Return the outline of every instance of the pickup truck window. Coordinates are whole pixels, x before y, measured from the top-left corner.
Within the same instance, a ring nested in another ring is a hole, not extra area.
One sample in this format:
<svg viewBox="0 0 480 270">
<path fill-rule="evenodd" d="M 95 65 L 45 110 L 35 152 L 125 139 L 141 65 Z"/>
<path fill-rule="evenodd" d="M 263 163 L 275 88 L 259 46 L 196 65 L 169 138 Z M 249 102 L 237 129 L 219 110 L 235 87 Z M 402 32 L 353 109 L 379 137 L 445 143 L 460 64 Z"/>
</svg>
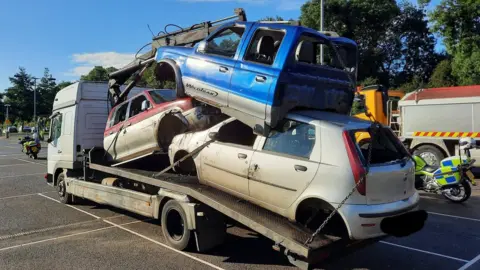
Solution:
<svg viewBox="0 0 480 270">
<path fill-rule="evenodd" d="M 331 68 L 343 70 L 342 65 L 333 48 L 326 40 L 306 34 L 303 34 L 299 39 L 298 45 L 296 49 L 295 57 L 297 62 L 314 65 L 327 66 Z M 356 67 L 356 53 L 354 49 L 350 49 L 345 46 L 336 45 L 337 52 L 339 53 L 347 72 L 353 72 Z M 323 61 L 321 55 L 321 49 L 323 46 Z"/>
<path fill-rule="evenodd" d="M 140 95 L 132 100 L 131 102 L 129 114 L 129 118 L 132 117 L 133 117 L 141 112 L 142 101 L 147 100 L 147 99 L 144 95 Z"/>
<path fill-rule="evenodd" d="M 113 125 L 112 126 L 124 121 L 125 121 L 126 117 L 127 110 L 128 106 L 128 102 L 126 102 L 118 107 L 115 112 Z"/>
<path fill-rule="evenodd" d="M 208 54 L 212 54 L 232 58 L 234 57 L 242 37 L 245 30 L 243 27 L 238 27 L 234 26 L 221 31 L 207 41 L 206 52 Z"/>
<path fill-rule="evenodd" d="M 265 143 L 263 147 L 263 150 L 280 153 L 303 158 L 309 158 L 315 144 L 315 126 L 304 123 L 297 122 L 295 121 L 291 121 L 293 125 L 285 132 L 278 132 L 267 138 Z"/>
<path fill-rule="evenodd" d="M 256 30 L 256 32 L 249 46 L 247 53 L 244 58 L 246 61 L 250 61 L 270 65 L 272 65 L 274 61 L 279 47 L 285 35 L 285 31 L 279 31 L 263 29 Z"/>
</svg>

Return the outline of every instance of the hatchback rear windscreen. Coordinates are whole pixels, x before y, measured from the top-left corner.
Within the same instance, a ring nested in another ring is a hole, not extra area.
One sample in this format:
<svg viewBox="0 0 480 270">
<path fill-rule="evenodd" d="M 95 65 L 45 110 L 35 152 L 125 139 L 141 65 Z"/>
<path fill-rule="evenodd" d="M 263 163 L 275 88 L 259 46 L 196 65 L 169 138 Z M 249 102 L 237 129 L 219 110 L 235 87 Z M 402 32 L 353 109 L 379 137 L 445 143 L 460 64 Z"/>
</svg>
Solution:
<svg viewBox="0 0 480 270">
<path fill-rule="evenodd" d="M 377 133 L 373 145 L 370 165 L 371 164 L 378 164 L 399 162 L 406 158 L 407 154 L 406 150 L 397 137 L 387 128 L 381 128 Z M 365 166 L 368 158 L 369 147 L 373 136 L 373 133 L 371 129 L 365 129 L 363 130 L 351 130 L 350 135 L 352 139 L 356 144 L 357 151 Z"/>
</svg>

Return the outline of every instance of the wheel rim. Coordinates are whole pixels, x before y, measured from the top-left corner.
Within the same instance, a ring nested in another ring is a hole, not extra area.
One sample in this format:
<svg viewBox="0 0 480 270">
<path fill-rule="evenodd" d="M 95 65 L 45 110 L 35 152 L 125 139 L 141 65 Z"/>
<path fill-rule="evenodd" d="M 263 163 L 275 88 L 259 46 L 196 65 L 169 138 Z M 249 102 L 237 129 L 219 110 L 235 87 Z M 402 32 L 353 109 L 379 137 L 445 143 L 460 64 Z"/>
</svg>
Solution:
<svg viewBox="0 0 480 270">
<path fill-rule="evenodd" d="M 428 165 L 433 166 L 437 166 L 439 165 L 438 160 L 435 154 L 434 154 L 430 152 L 424 152 L 420 154 L 420 157 L 425 160 Z"/>
<path fill-rule="evenodd" d="M 63 180 L 59 182 L 58 187 L 58 193 L 60 197 L 61 198 L 65 197 L 65 187 L 64 182 Z"/>
<path fill-rule="evenodd" d="M 167 231 L 169 235 L 172 239 L 176 241 L 180 241 L 183 237 L 184 231 L 184 222 L 182 217 L 179 212 L 173 209 L 170 209 L 167 213 L 167 217 L 166 215 L 167 221 Z"/>
<path fill-rule="evenodd" d="M 444 193 L 446 197 L 453 201 L 459 201 L 463 199 L 466 195 L 466 193 L 465 189 L 463 185 L 458 185 L 460 186 L 453 187 L 445 190 Z"/>
</svg>

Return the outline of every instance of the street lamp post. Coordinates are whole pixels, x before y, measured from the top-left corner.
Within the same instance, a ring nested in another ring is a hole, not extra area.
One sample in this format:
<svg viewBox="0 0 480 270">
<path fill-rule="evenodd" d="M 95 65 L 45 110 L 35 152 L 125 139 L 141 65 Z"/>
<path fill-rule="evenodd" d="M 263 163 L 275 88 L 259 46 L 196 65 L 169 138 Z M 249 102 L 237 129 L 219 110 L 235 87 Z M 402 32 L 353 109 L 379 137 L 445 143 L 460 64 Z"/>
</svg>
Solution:
<svg viewBox="0 0 480 270">
<path fill-rule="evenodd" d="M 6 107 L 6 120 L 10 119 L 9 118 L 9 107 L 12 105 L 8 104 L 3 105 Z"/>
<path fill-rule="evenodd" d="M 35 77 L 31 78 L 34 80 L 34 110 L 34 122 L 35 124 L 37 120 L 36 115 L 36 97 L 37 85 L 36 81 L 40 78 Z M 48 77 L 48 81 L 55 81 L 56 79 L 51 77 L 51 75 L 49 79 Z"/>
<path fill-rule="evenodd" d="M 322 32 L 324 31 L 323 27 L 324 21 L 324 0 L 320 0 L 320 31 Z M 324 55 L 323 49 L 323 45 L 321 45 L 320 48 L 320 63 L 323 64 L 323 58 L 324 60 L 323 53 Z"/>
</svg>

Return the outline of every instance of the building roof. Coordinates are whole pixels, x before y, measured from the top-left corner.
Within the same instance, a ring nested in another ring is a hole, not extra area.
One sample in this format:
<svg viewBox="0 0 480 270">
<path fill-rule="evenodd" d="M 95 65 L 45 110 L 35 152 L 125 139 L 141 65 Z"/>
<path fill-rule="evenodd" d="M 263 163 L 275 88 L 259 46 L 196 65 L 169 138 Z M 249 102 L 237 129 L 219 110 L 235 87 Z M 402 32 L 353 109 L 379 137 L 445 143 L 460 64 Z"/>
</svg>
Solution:
<svg viewBox="0 0 480 270">
<path fill-rule="evenodd" d="M 468 86 L 446 87 L 424 89 L 417 92 L 413 92 L 406 96 L 404 100 L 415 100 L 436 99 L 457 98 L 480 97 L 480 85 L 472 85 Z"/>
</svg>

